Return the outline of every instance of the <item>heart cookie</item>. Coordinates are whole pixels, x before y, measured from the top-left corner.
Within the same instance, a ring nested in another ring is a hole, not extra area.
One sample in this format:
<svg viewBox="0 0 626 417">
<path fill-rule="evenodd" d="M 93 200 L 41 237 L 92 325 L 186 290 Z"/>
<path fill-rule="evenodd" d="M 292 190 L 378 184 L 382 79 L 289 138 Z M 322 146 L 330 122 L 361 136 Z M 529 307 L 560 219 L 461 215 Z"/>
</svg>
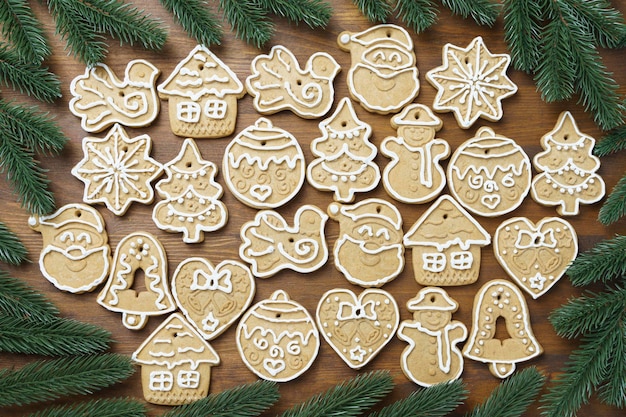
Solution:
<svg viewBox="0 0 626 417">
<path fill-rule="evenodd" d="M 352 291 L 345 289 L 334 289 L 325 293 L 318 304 L 316 317 L 319 328 L 324 338 L 348 366 L 354 369 L 360 369 L 372 360 L 393 337 L 399 325 L 399 311 L 397 303 L 388 292 L 378 289 L 368 289 L 364 291 L 357 297 Z"/>
<path fill-rule="evenodd" d="M 250 271 L 243 263 L 227 260 L 220 263 L 215 267 L 206 259 L 198 257 L 192 257 L 181 262 L 174 273 L 172 280 L 172 290 L 176 303 L 187 318 L 196 328 L 206 340 L 212 340 L 226 330 L 250 305 L 255 293 L 255 281 Z"/>
<path fill-rule="evenodd" d="M 535 224 L 525 217 L 516 217 L 503 222 L 496 231 L 494 238 L 494 252 L 498 261 L 511 277 L 527 292 L 535 299 L 547 292 L 564 274 L 571 261 L 578 255 L 578 244 L 576 232 L 568 222 L 558 217 L 545 217 Z"/>
</svg>

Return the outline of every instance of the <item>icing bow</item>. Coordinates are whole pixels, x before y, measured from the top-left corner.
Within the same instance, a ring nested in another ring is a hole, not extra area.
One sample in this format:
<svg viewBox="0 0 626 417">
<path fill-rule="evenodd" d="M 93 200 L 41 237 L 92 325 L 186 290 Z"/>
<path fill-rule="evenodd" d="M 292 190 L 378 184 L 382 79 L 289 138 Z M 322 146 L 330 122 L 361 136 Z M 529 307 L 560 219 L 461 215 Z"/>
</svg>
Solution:
<svg viewBox="0 0 626 417">
<path fill-rule="evenodd" d="M 554 237 L 554 229 L 549 229 L 545 231 L 539 231 L 535 232 L 524 230 L 520 230 L 520 232 L 515 243 L 515 247 L 519 249 L 523 249 L 543 247 L 554 248 L 558 245 Z"/>
<path fill-rule="evenodd" d="M 233 289 L 231 279 L 231 275 L 230 271 L 225 271 L 221 273 L 208 273 L 202 270 L 195 270 L 193 274 L 193 281 L 190 287 L 191 290 L 208 290 L 213 291 L 218 290 L 227 293 L 231 293 Z M 204 281 L 203 285 L 200 281 Z"/>
<path fill-rule="evenodd" d="M 344 302 L 340 303 L 339 308 L 337 315 L 337 320 L 344 320 L 359 319 L 364 318 L 370 320 L 376 320 L 377 318 L 374 308 L 375 306 L 374 301 L 369 301 L 364 304 L 357 302 L 356 304 L 352 304 L 348 302 Z"/>
</svg>

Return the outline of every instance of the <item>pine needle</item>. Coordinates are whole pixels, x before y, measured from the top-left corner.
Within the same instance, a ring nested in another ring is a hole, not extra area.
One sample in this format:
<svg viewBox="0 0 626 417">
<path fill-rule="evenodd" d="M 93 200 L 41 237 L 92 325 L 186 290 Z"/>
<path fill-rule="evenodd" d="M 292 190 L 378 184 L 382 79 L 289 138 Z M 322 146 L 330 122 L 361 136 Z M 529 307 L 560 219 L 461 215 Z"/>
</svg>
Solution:
<svg viewBox="0 0 626 417">
<path fill-rule="evenodd" d="M 27 417 L 84 417 L 88 416 L 99 417 L 146 417 L 147 409 L 144 403 L 134 399 L 116 398 L 112 399 L 102 399 L 62 406 L 54 406 L 28 415 Z"/>
<path fill-rule="evenodd" d="M 451 10 L 453 14 L 455 14 L 465 18 L 471 17 L 477 25 L 485 25 L 489 27 L 493 26 L 500 11 L 500 4 L 493 2 L 490 0 L 441 0 L 442 4 Z"/>
<path fill-rule="evenodd" d="M 227 20 L 235 30 L 237 37 L 259 48 L 267 43 L 270 39 L 274 29 L 273 25 L 267 16 L 267 13 L 259 6 L 258 2 L 249 0 L 220 0 L 220 8 L 222 9 Z"/>
<path fill-rule="evenodd" d="M 599 282 L 608 282 L 617 278 L 622 278 L 626 276 L 626 236 L 616 236 L 615 238 L 604 240 L 595 245 L 592 249 L 578 255 L 577 257 L 567 269 L 567 273 L 573 285 L 578 286 L 583 286 Z"/>
<path fill-rule="evenodd" d="M 407 27 L 411 28 L 417 33 L 421 33 L 436 23 L 438 15 L 438 11 L 433 1 L 429 0 L 397 0 L 395 11 L 397 15 Z"/>
<path fill-rule="evenodd" d="M 392 8 L 390 4 L 385 0 L 352 0 L 355 5 L 357 6 L 360 11 L 370 22 L 377 23 L 386 22 L 392 12 Z"/>
<path fill-rule="evenodd" d="M 605 135 L 594 147 L 594 154 L 597 156 L 605 156 L 626 149 L 626 125 L 622 125 L 612 130 Z"/>
<path fill-rule="evenodd" d="M 26 0 L 5 0 L 0 3 L 0 20 L 2 24 L 1 32 L 3 36 L 11 45 L 17 53 L 20 59 L 27 63 L 41 63 L 44 59 L 50 55 L 50 50 L 46 42 L 45 36 L 41 25 L 32 12 L 31 8 Z"/>
<path fill-rule="evenodd" d="M 258 2 L 263 9 L 276 15 L 282 16 L 295 23 L 303 22 L 311 28 L 325 28 L 327 25 L 332 15 L 332 7 L 327 1 L 321 0 L 301 0 L 297 1 L 289 0 L 258 0 Z"/>
<path fill-rule="evenodd" d="M 29 318 L 35 320 L 50 320 L 59 314 L 58 309 L 44 295 L 40 293 L 20 279 L 10 276 L 7 272 L 0 269 L 0 314 L 5 316 L 21 318 Z"/>
<path fill-rule="evenodd" d="M 229 417 L 233 416 L 242 417 L 250 417 L 257 416 L 271 407 L 279 399 L 278 387 L 276 383 L 267 381 L 258 381 L 253 383 L 239 386 L 222 392 L 217 394 L 212 394 L 205 398 L 194 402 L 190 404 L 183 405 L 173 408 L 161 416 L 164 417 L 195 417 L 200 416 L 223 417 Z"/>
<path fill-rule="evenodd" d="M 505 39 L 510 49 L 513 66 L 517 69 L 530 73 L 537 67 L 539 60 L 539 53 L 541 34 L 541 29 L 540 24 L 542 16 L 542 9 L 539 3 L 535 0 L 505 0 L 503 4 L 504 10 L 504 27 Z"/>
<path fill-rule="evenodd" d="M 3 262 L 14 265 L 18 265 L 26 261 L 27 261 L 27 250 L 19 239 L 4 223 L 0 222 L 0 262 Z M 2 273 L 0 270 L 0 281 L 2 278 Z"/>
<path fill-rule="evenodd" d="M 600 209 L 598 216 L 598 220 L 603 224 L 607 226 L 616 222 L 626 215 L 626 176 L 623 176 L 618 182 L 610 193 Z"/>
<path fill-rule="evenodd" d="M 23 60 L 19 53 L 8 49 L 5 45 L 0 45 L 0 83 L 26 94 L 30 95 L 41 101 L 52 102 L 61 96 L 60 82 L 57 76 L 50 72 L 45 68 L 27 62 Z"/>
<path fill-rule="evenodd" d="M 598 389 L 598 395 L 601 401 L 612 406 L 617 407 L 622 409 L 626 407 L 626 325 L 622 322 L 616 332 L 618 333 L 614 339 L 613 352 L 613 357 L 616 359 L 611 361 L 606 371 L 607 375 L 604 382 Z"/>
<path fill-rule="evenodd" d="M 189 36 L 195 39 L 198 43 L 208 47 L 212 45 L 219 45 L 221 42 L 222 32 L 222 28 L 216 17 L 210 10 L 205 1 L 199 0 L 159 0 L 164 8 L 173 15 Z"/>
<path fill-rule="evenodd" d="M 611 6 L 610 2 L 605 0 L 565 0 L 564 3 L 567 4 L 574 14 L 577 21 L 584 25 L 587 32 L 591 33 L 598 45 L 604 48 L 614 48 L 619 47 L 622 40 L 626 33 L 625 21 L 621 13 Z"/>
</svg>

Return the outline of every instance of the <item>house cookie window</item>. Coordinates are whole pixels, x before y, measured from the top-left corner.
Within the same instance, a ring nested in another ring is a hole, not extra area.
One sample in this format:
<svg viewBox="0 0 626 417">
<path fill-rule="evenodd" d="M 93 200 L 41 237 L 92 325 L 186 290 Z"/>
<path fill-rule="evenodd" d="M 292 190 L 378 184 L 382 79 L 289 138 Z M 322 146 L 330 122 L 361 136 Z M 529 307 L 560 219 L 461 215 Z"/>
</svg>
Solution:
<svg viewBox="0 0 626 417">
<path fill-rule="evenodd" d="M 179 371 L 177 378 L 177 385 L 182 388 L 190 389 L 194 389 L 199 386 L 200 374 L 198 371 Z"/>
<path fill-rule="evenodd" d="M 461 251 L 459 252 L 453 252 L 450 257 L 450 263 L 452 268 L 459 270 L 466 270 L 472 268 L 473 257 L 472 253 L 467 251 Z"/>
<path fill-rule="evenodd" d="M 196 123 L 199 121 L 201 113 L 201 108 L 199 104 L 195 102 L 188 101 L 177 103 L 177 116 L 180 121 L 187 123 Z"/>
<path fill-rule="evenodd" d="M 444 253 L 423 253 L 423 268 L 430 272 L 440 272 L 444 270 L 446 265 L 446 259 Z"/>
<path fill-rule="evenodd" d="M 173 384 L 173 376 L 171 372 L 165 371 L 155 371 L 150 373 L 150 377 L 149 388 L 152 391 L 171 391 Z"/>
<path fill-rule="evenodd" d="M 204 112 L 207 117 L 214 119 L 222 119 L 226 116 L 227 105 L 225 101 L 221 100 L 208 100 L 205 105 Z"/>
</svg>

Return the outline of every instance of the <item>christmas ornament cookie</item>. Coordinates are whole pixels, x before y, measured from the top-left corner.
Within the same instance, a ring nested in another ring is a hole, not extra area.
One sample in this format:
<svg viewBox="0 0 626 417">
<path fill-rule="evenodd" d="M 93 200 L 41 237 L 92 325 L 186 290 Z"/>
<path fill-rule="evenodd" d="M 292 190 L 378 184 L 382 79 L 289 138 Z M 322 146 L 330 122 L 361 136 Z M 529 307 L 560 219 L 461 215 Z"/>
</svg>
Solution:
<svg viewBox="0 0 626 417">
<path fill-rule="evenodd" d="M 383 114 L 396 112 L 409 103 L 418 95 L 420 87 L 412 38 L 404 28 L 391 24 L 381 24 L 357 33 L 347 31 L 340 33 L 337 39 L 338 46 L 345 51 L 349 51 L 351 56 L 351 66 L 347 78 L 350 94 L 354 100 L 359 102 L 368 111 Z"/>
<path fill-rule="evenodd" d="M 132 330 L 142 329 L 150 316 L 163 315 L 175 310 L 176 306 L 171 294 L 168 281 L 166 252 L 160 242 L 151 234 L 144 232 L 134 232 L 123 238 L 117 245 L 108 281 L 97 298 L 97 302 L 110 311 L 122 313 L 122 322 L 125 327 Z M 134 283 L 140 270 L 145 281 L 145 290 L 138 291 L 134 288 Z"/>
<path fill-rule="evenodd" d="M 565 110 L 560 116 L 553 130 L 549 132 L 541 138 L 541 146 L 545 150 L 534 156 L 533 163 L 536 169 L 542 172 L 533 178 L 531 193 L 532 198 L 540 204 L 548 206 L 557 206 L 557 212 L 561 215 L 578 215 L 581 204 L 592 204 L 602 199 L 605 194 L 605 184 L 603 180 L 596 172 L 600 166 L 600 159 L 593 155 L 595 139 L 580 131 L 571 113 Z"/>
<path fill-rule="evenodd" d="M 531 179 L 531 164 L 529 158 L 521 147 L 513 140 L 496 134 L 491 128 L 483 127 L 477 131 L 476 136 L 463 143 L 453 154 L 448 165 L 448 181 L 451 194 L 466 208 L 472 212 L 481 216 L 492 217 L 503 215 L 519 207 L 530 190 Z"/>
<path fill-rule="evenodd" d="M 178 232 L 183 233 L 183 242 L 188 243 L 196 243 L 204 240 L 204 233 L 220 229 L 226 224 L 228 216 L 227 207 L 219 200 L 223 193 L 223 187 L 214 180 L 218 169 L 215 164 L 202 158 L 198 148 L 193 139 L 186 139 L 183 143 L 181 150 L 175 159 L 164 165 L 164 170 L 167 177 L 157 182 L 155 187 L 162 200 L 155 205 L 152 216 L 153 221 L 160 229 L 170 232 Z"/>
<path fill-rule="evenodd" d="M 323 136 L 315 139 L 311 144 L 311 149 L 316 158 L 308 165 L 306 174 L 308 182 L 317 189 L 323 191 L 330 191 L 334 193 L 334 200 L 342 202 L 350 202 L 354 200 L 355 193 L 372 191 L 380 182 L 380 171 L 378 167 L 373 161 L 377 154 L 377 148 L 369 140 L 372 131 L 370 125 L 359 120 L 349 98 L 345 98 L 340 101 L 334 114 L 320 123 L 319 128 Z"/>
<path fill-rule="evenodd" d="M 211 346 L 189 325 L 181 314 L 173 313 L 155 329 L 132 355 L 132 360 L 141 366 L 141 375 L 143 394 L 146 401 L 150 403 L 162 405 L 175 405 L 186 404 L 206 397 L 209 392 L 211 368 L 220 364 L 220 358 Z"/>
<path fill-rule="evenodd" d="M 488 50 L 481 37 L 476 37 L 465 49 L 448 43 L 443 48 L 443 64 L 427 72 L 426 78 L 438 91 L 433 104 L 433 110 L 443 112 L 452 111 L 460 127 L 466 129 L 470 127 L 480 118 L 496 122 L 502 118 L 503 112 L 501 101 L 517 92 L 517 87 L 506 74 L 510 61 L 510 56 L 506 54 L 493 54 Z"/>
<path fill-rule="evenodd" d="M 300 207 L 294 215 L 293 226 L 288 225 L 286 220 L 277 212 L 270 210 L 264 210 L 257 212 L 254 220 L 243 225 L 240 233 L 242 242 L 239 249 L 239 255 L 245 261 L 251 264 L 254 277 L 267 278 L 284 269 L 289 269 L 302 273 L 307 273 L 317 270 L 325 264 L 328 258 L 328 249 L 324 229 L 328 216 L 314 205 L 305 205 Z"/>
<path fill-rule="evenodd" d="M 518 362 L 527 361 L 541 354 L 543 350 L 532 332 L 528 307 L 522 293 L 515 285 L 508 281 L 495 279 L 484 284 L 475 296 L 473 310 L 472 330 L 463 351 L 465 357 L 488 364 L 491 373 L 500 378 L 505 378 L 514 372 Z M 495 329 L 499 318 L 504 320 L 505 329 Z M 500 340 L 496 335 L 500 333 L 506 336 Z"/>
<path fill-rule="evenodd" d="M 198 44 L 176 67 L 166 80 L 157 87 L 158 93 L 161 98 L 169 101 L 169 116 L 171 131 L 178 136 L 197 138 L 216 138 L 228 136 L 234 132 L 238 109 L 238 100 L 245 95 L 244 87 L 235 73 L 206 47 Z"/>
<path fill-rule="evenodd" d="M 322 117 L 328 112 L 334 102 L 334 91 L 333 80 L 340 70 L 340 66 L 331 55 L 323 52 L 317 52 L 308 59 L 305 68 L 301 68 L 296 58 L 292 52 L 283 46 L 279 45 L 273 47 L 268 55 L 262 54 L 254 58 L 251 64 L 252 73 L 246 80 L 246 86 L 248 93 L 254 97 L 254 107 L 259 113 L 267 115 L 288 109 L 300 117 L 309 119 Z"/>
<path fill-rule="evenodd" d="M 410 344 L 404 349 L 401 360 L 401 367 L 408 379 L 421 386 L 427 387 L 440 383 L 452 381 L 458 379 L 463 371 L 464 361 L 457 344 L 463 342 L 467 337 L 467 328 L 462 322 L 452 319 L 452 315 L 458 308 L 458 303 L 450 297 L 443 289 L 436 287 L 424 287 L 415 297 L 408 301 L 407 307 L 413 314 L 413 319 L 403 321 L 398 331 L 398 338 Z"/>
<path fill-rule="evenodd" d="M 39 259 L 39 265 L 43 276 L 51 282 L 56 288 L 73 293 L 80 293 L 93 290 L 97 286 L 108 276 L 111 260 L 111 252 L 103 218 L 97 210 L 85 204 L 76 203 L 65 205 L 52 214 L 40 216 L 34 215 L 29 218 L 29 227 L 42 234 L 43 246 Z"/>
<path fill-rule="evenodd" d="M 316 316 L 319 329 L 325 340 L 348 366 L 353 369 L 360 369 L 369 363 L 392 339 L 398 327 L 400 314 L 397 304 L 392 295 L 385 291 L 378 289 L 366 289 L 358 297 L 351 291 L 347 289 L 332 289 L 323 295 L 317 307 Z"/>
<path fill-rule="evenodd" d="M 81 126 L 83 130 L 93 133 L 99 132 L 117 123 L 130 127 L 141 127 L 150 125 L 158 115 L 160 108 L 160 101 L 158 97 L 155 84 L 160 72 L 154 65 L 147 61 L 139 59 L 128 62 L 126 67 L 124 79 L 120 80 L 107 65 L 100 63 L 86 69 L 85 73 L 75 78 L 70 85 L 70 91 L 72 95 L 69 105 L 70 111 L 76 116 L 81 118 Z"/>
<path fill-rule="evenodd" d="M 305 178 L 305 163 L 303 151 L 295 137 L 283 129 L 273 126 L 272 122 L 265 118 L 259 118 L 254 125 L 245 129 L 236 136 L 225 149 L 223 164 L 223 170 L 227 187 L 239 201 L 251 207 L 259 209 L 276 208 L 285 204 L 295 196 L 303 185 Z"/>
<path fill-rule="evenodd" d="M 481 247 L 490 244 L 491 238 L 487 231 L 465 210 L 450 195 L 442 195 L 431 206 L 413 225 L 404 237 L 404 245 L 412 250 L 412 259 L 415 277 L 419 284 L 429 286 L 450 286 L 471 284 L 478 279 L 481 257 Z"/>
<path fill-rule="evenodd" d="M 567 221 L 557 217 L 551 217 L 543 218 L 536 224 L 524 217 L 516 217 L 505 221 L 498 227 L 494 235 L 493 248 L 498 261 L 519 286 L 536 299 L 547 292 L 565 273 L 568 266 L 576 258 L 578 251 L 578 242 L 575 230 Z"/>
<path fill-rule="evenodd" d="M 216 266 L 204 258 L 193 257 L 180 262 L 172 277 L 172 293 L 179 308 L 205 339 L 212 340 L 221 334 L 237 320 L 250 305 L 255 293 L 255 284 L 254 279 L 248 267 L 239 262 L 227 260 L 223 261 Z"/>
<path fill-rule="evenodd" d="M 426 106 L 419 104 L 410 104 L 404 108 L 400 114 L 392 118 L 391 124 L 393 128 L 397 129 L 397 136 L 385 138 L 381 144 L 381 153 L 393 160 L 385 167 L 382 176 L 382 182 L 387 193 L 393 198 L 399 201 L 412 204 L 429 202 L 440 194 L 446 183 L 445 172 L 439 162 L 450 155 L 450 147 L 446 141 L 434 137 L 443 125 L 442 121 Z"/>
<path fill-rule="evenodd" d="M 344 205 L 332 202 L 327 211 L 332 219 L 339 222 L 340 227 L 339 236 L 335 243 L 333 252 L 335 266 L 351 283 L 365 287 L 379 287 L 392 280 L 400 274 L 404 267 L 404 253 L 402 223 L 402 216 L 396 207 L 382 199 L 373 198 L 364 200 L 352 205 Z"/>
<path fill-rule="evenodd" d="M 163 168 L 161 164 L 149 156 L 152 144 L 151 138 L 146 134 L 131 138 L 121 126 L 116 123 L 104 138 L 86 137 L 82 140 L 83 158 L 71 171 L 73 175 L 83 182 L 85 186 L 83 196 L 83 201 L 90 204 L 97 203 L 104 203 L 108 209 L 118 216 L 123 215 L 133 202 L 148 204 L 152 203 L 155 194 L 150 183 L 161 175 Z"/>
<path fill-rule="evenodd" d="M 276 290 L 271 297 L 256 304 L 247 311 L 238 324 L 236 338 L 238 351 L 245 365 L 255 374 L 262 379 L 279 382 L 286 382 L 294 379 L 301 375 L 310 368 L 318 354 L 320 345 L 319 333 L 311 316 L 302 305 L 290 299 L 287 293 L 282 290 Z"/>
</svg>

